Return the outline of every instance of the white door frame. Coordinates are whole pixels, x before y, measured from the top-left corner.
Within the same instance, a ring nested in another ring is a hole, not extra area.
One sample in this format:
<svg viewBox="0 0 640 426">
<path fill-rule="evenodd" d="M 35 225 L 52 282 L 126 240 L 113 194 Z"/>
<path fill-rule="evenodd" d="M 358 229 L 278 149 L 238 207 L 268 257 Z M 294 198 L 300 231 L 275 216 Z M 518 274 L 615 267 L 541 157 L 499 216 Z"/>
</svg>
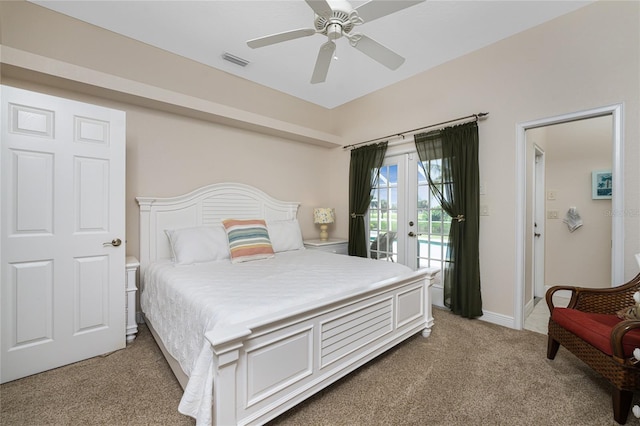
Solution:
<svg viewBox="0 0 640 426">
<path fill-rule="evenodd" d="M 532 298 L 544 296 L 545 250 L 545 219 L 544 215 L 545 207 L 545 152 L 538 145 L 534 145 L 535 156 L 534 167 L 534 207 L 533 212 L 534 230 L 539 236 L 533 235 L 533 263 Z"/>
<path fill-rule="evenodd" d="M 524 322 L 524 303 L 526 223 L 526 130 L 556 124 L 583 119 L 611 115 L 613 123 L 612 158 L 612 177 L 615 184 L 612 191 L 612 263 L 611 280 L 612 286 L 621 284 L 624 280 L 624 219 L 622 214 L 614 214 L 624 210 L 623 150 L 624 146 L 623 127 L 623 103 L 556 116 L 516 124 L 516 256 L 514 306 L 514 329 L 522 329 Z"/>
</svg>

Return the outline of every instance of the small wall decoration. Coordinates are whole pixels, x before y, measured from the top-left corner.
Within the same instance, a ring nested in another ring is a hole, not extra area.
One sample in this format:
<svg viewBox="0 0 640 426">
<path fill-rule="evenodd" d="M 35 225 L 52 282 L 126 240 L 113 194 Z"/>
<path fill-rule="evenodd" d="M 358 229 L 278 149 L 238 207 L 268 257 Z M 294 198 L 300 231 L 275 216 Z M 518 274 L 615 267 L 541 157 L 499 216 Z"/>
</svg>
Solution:
<svg viewBox="0 0 640 426">
<path fill-rule="evenodd" d="M 592 199 L 612 199 L 612 174 L 611 170 L 603 170 L 599 171 L 592 171 Z"/>
</svg>

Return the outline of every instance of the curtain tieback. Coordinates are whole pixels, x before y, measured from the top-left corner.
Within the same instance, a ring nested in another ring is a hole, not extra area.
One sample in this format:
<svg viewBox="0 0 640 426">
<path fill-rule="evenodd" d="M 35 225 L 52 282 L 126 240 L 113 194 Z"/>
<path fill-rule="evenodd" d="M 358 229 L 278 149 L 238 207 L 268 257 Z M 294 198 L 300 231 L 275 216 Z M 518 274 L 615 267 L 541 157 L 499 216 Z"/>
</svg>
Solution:
<svg viewBox="0 0 640 426">
<path fill-rule="evenodd" d="M 366 215 L 362 214 L 351 213 L 350 215 L 352 219 L 355 219 L 357 217 L 363 217 Z"/>
<path fill-rule="evenodd" d="M 464 215 L 460 214 L 453 218 L 453 219 L 458 221 L 459 222 L 464 222 L 465 220 L 465 219 Z"/>
</svg>

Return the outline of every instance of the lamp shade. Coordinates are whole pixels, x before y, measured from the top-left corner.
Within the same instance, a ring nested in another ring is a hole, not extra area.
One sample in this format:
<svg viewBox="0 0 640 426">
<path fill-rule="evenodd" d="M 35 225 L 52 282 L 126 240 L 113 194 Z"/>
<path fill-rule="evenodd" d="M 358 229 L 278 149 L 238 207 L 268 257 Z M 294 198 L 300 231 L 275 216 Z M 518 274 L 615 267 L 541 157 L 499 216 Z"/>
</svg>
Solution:
<svg viewBox="0 0 640 426">
<path fill-rule="evenodd" d="M 335 219 L 335 214 L 333 208 L 314 208 L 314 224 L 326 224 L 333 223 Z"/>
</svg>

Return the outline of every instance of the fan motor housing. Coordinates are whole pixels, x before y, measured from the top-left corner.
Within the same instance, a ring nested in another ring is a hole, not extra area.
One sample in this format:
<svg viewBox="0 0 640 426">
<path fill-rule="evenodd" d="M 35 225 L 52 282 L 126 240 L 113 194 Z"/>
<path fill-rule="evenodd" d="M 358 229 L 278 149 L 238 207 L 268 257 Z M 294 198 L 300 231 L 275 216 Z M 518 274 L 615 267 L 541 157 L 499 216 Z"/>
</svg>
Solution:
<svg viewBox="0 0 640 426">
<path fill-rule="evenodd" d="M 328 18 L 316 15 L 315 22 L 314 20 L 315 29 L 322 34 L 327 35 L 330 39 L 334 40 L 340 37 L 344 33 L 349 33 L 354 26 L 350 19 L 349 13 L 344 11 L 334 9 L 330 17 Z"/>
</svg>

